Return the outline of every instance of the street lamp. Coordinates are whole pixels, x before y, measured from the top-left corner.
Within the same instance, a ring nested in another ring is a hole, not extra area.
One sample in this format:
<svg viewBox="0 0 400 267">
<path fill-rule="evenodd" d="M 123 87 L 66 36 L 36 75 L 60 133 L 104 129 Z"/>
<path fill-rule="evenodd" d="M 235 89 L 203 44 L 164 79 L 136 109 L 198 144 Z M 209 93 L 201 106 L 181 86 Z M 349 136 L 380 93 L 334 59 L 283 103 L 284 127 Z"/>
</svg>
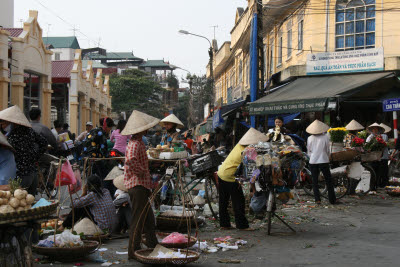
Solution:
<svg viewBox="0 0 400 267">
<path fill-rule="evenodd" d="M 211 42 L 207 37 L 189 32 L 185 30 L 179 30 L 179 33 L 187 35 L 191 35 L 205 39 L 209 42 L 210 47 L 209 48 L 209 61 L 210 69 L 211 85 L 212 91 L 211 102 L 209 108 L 209 113 L 211 116 L 211 106 L 213 106 L 214 102 L 214 83 L 213 64 L 213 50 Z"/>
</svg>

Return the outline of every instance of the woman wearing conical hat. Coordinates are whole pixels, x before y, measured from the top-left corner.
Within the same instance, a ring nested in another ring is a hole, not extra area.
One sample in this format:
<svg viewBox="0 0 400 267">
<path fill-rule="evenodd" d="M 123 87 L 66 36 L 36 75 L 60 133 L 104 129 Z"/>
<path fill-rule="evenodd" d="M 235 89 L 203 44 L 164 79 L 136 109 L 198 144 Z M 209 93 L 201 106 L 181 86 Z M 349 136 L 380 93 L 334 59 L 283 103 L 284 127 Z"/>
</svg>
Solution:
<svg viewBox="0 0 400 267">
<path fill-rule="evenodd" d="M 184 126 L 182 122 L 173 114 L 170 114 L 170 115 L 166 117 L 160 121 L 160 125 L 164 128 L 165 128 L 166 132 L 163 136 L 161 142 L 162 145 L 169 145 L 169 146 L 173 143 L 179 141 L 179 132 L 176 130 L 179 128 L 183 128 Z"/>
<path fill-rule="evenodd" d="M 135 251 L 141 249 L 140 245 L 143 231 L 145 233 L 147 242 L 152 249 L 159 243 L 155 234 L 155 221 L 153 212 L 149 199 L 151 195 L 151 191 L 155 188 L 157 184 L 153 182 L 150 176 L 148 160 L 146 148 L 141 136 L 146 134 L 148 130 L 158 124 L 160 120 L 144 113 L 134 110 L 131 115 L 121 135 L 132 135 L 126 150 L 125 161 L 124 188 L 115 184 L 120 190 L 124 189 L 129 193 L 132 205 L 132 218 L 129 233 L 129 238 L 128 259 L 135 259 Z"/>
<path fill-rule="evenodd" d="M 309 162 L 312 175 L 314 196 L 316 204 L 320 204 L 321 202 L 320 194 L 318 186 L 318 179 L 321 171 L 322 171 L 328 190 L 328 198 L 330 203 L 333 204 L 337 203 L 331 176 L 329 161 L 330 151 L 330 142 L 329 138 L 326 133 L 330 127 L 324 123 L 318 120 L 316 120 L 308 126 L 306 130 L 311 136 L 308 137 L 307 144 L 307 152 L 310 158 Z"/>
<path fill-rule="evenodd" d="M 377 188 L 379 186 L 380 188 L 383 184 L 388 182 L 387 173 L 387 160 L 386 162 L 386 166 L 381 162 L 372 162 L 371 164 L 376 174 L 377 178 L 378 179 L 371 179 L 370 184 L 370 190 L 369 194 L 374 195 L 376 194 Z M 386 129 L 380 124 L 379 124 L 375 122 L 367 128 L 370 133 L 366 140 L 366 144 L 370 142 L 376 138 L 382 138 L 386 143 L 388 140 L 388 138 L 386 134 L 384 134 Z M 382 156 L 386 161 L 388 158 L 388 154 L 387 147 L 383 152 Z M 379 184 L 378 183 L 380 180 Z"/>
<path fill-rule="evenodd" d="M 0 190 L 9 190 L 9 188 L 8 183 L 10 178 L 12 179 L 16 177 L 16 166 L 13 147 L 8 143 L 6 138 L 0 131 Z"/>
<path fill-rule="evenodd" d="M 219 212 L 221 229 L 231 229 L 230 217 L 227 208 L 231 198 L 235 216 L 236 228 L 242 230 L 252 230 L 249 225 L 245 215 L 245 200 L 241 185 L 235 179 L 235 173 L 242 160 L 242 153 L 246 146 L 260 142 L 264 142 L 268 141 L 268 137 L 262 133 L 253 128 L 250 128 L 233 149 L 218 170 L 219 198 Z"/>
<path fill-rule="evenodd" d="M 363 130 L 364 128 L 362 125 L 355 120 L 353 119 L 350 123 L 345 126 L 345 127 L 348 132 L 344 139 L 344 146 L 348 148 L 351 147 L 351 144 L 355 137 L 357 137 L 357 132 Z"/>
<path fill-rule="evenodd" d="M 37 169 L 36 164 L 39 159 L 45 152 L 48 144 L 45 138 L 33 130 L 29 121 L 18 106 L 13 106 L 0 111 L 0 120 L 10 123 L 11 129 L 7 134 L 7 141 L 15 149 L 15 158 L 17 169 L 16 175 L 21 179 L 21 186 L 26 189 L 30 194 L 35 195 L 37 190 L 38 180 Z"/>
</svg>

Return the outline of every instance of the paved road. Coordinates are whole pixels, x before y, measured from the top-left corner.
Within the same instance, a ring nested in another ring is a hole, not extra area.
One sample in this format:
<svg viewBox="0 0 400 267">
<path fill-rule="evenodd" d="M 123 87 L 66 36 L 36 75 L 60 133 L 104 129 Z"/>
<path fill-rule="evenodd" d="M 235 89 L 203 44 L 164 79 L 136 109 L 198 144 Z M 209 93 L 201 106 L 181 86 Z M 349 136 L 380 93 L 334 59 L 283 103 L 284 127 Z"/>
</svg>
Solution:
<svg viewBox="0 0 400 267">
<path fill-rule="evenodd" d="M 238 250 L 207 254 L 203 253 L 200 260 L 192 266 L 230 266 L 234 264 L 218 263 L 219 259 L 237 259 L 242 261 L 241 265 L 254 266 L 376 266 L 399 265 L 397 257 L 400 243 L 399 223 L 400 219 L 399 199 L 389 197 L 383 194 L 375 196 L 367 196 L 363 199 L 357 199 L 348 197 L 343 200 L 344 204 L 334 206 L 326 205 L 316 206 L 311 202 L 285 206 L 280 212 L 291 224 L 297 230 L 297 234 L 291 234 L 287 228 L 277 221 L 273 221 L 273 235 L 267 237 L 265 221 L 253 220 L 252 225 L 260 228 L 253 232 L 246 232 L 235 230 L 221 232 L 210 222 L 200 230 L 200 239 L 210 240 L 215 237 L 230 235 L 236 238 L 240 237 L 249 242 Z M 116 251 L 127 251 L 128 239 L 119 239 L 107 242 L 101 247 L 109 249 L 102 254 L 104 259 L 121 262 L 118 266 L 143 266 L 135 261 L 127 262 L 127 255 L 117 255 Z M 85 266 L 99 266 L 99 263 L 84 262 Z M 71 266 L 74 264 L 65 264 L 53 263 L 53 266 Z"/>
</svg>

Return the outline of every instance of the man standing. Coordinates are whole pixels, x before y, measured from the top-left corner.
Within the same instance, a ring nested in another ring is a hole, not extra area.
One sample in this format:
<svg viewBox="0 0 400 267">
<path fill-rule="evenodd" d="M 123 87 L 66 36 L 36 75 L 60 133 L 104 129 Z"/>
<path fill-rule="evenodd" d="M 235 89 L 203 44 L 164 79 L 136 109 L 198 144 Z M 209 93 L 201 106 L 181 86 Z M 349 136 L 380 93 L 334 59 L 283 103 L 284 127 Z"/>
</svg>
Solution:
<svg viewBox="0 0 400 267">
<path fill-rule="evenodd" d="M 151 179 L 149 170 L 148 161 L 145 145 L 142 140 L 143 135 L 151 128 L 158 124 L 160 120 L 138 111 L 134 110 L 129 119 L 121 135 L 133 135 L 128 144 L 126 151 L 125 167 L 124 182 L 125 186 L 129 193 L 132 205 L 132 215 L 130 228 L 129 232 L 130 236 L 129 240 L 128 259 L 136 259 L 135 255 L 135 251 L 141 249 L 140 245 L 143 231 L 145 233 L 147 241 L 150 247 L 155 247 L 158 243 L 155 233 L 155 220 L 149 199 L 151 195 L 151 191 L 156 185 Z"/>
<path fill-rule="evenodd" d="M 80 141 L 81 142 L 85 140 L 87 135 L 93 128 L 93 123 L 89 121 L 86 124 L 86 131 L 82 132 L 77 138 L 76 141 Z"/>
<path fill-rule="evenodd" d="M 335 204 L 337 203 L 331 175 L 329 162 L 330 152 L 330 143 L 329 138 L 326 133 L 330 127 L 324 123 L 318 120 L 316 120 L 306 128 L 306 132 L 311 135 L 307 140 L 307 152 L 310 158 L 309 162 L 312 176 L 315 201 L 317 204 L 321 204 L 320 194 L 318 186 L 318 182 L 319 176 L 321 171 L 324 177 L 325 181 L 328 191 L 328 199 L 331 204 Z"/>
<path fill-rule="evenodd" d="M 29 116 L 31 120 L 32 129 L 37 133 L 41 135 L 46 139 L 48 143 L 53 149 L 53 150 L 57 149 L 57 141 L 51 130 L 46 126 L 41 123 L 40 124 L 41 114 L 41 110 L 37 108 L 32 108 L 29 113 Z"/>
</svg>

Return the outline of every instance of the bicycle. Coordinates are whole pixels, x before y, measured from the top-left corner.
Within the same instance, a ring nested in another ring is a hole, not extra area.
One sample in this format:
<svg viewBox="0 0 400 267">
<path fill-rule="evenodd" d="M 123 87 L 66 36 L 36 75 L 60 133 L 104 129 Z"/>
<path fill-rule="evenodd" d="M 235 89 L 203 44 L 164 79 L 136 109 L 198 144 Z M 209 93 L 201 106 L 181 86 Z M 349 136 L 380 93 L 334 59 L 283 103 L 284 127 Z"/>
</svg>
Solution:
<svg viewBox="0 0 400 267">
<path fill-rule="evenodd" d="M 38 171 L 39 181 L 37 190 L 40 195 L 46 194 L 49 199 L 55 198 L 58 194 L 59 188 L 54 186 L 54 182 L 56 178 L 57 172 L 59 165 L 59 159 L 56 157 L 49 154 L 44 154 L 40 159 L 38 163 Z"/>
</svg>

